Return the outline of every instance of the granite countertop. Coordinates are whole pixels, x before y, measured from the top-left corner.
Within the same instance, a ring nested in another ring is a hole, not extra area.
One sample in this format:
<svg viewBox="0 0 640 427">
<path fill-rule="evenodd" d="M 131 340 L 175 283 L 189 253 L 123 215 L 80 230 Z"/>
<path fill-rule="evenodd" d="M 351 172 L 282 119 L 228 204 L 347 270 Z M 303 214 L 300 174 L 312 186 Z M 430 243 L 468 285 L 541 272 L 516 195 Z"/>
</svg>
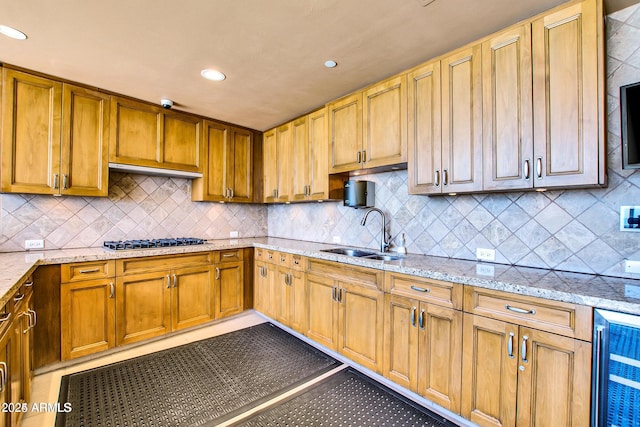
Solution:
<svg viewBox="0 0 640 427">
<path fill-rule="evenodd" d="M 175 254 L 247 247 L 258 247 L 286 252 L 348 264 L 414 275 L 422 277 L 481 287 L 548 299 L 585 305 L 605 309 L 640 315 L 640 280 L 628 279 L 486 263 L 410 254 L 399 260 L 391 261 L 379 261 L 333 254 L 320 251 L 338 246 L 334 245 L 276 238 L 251 238 L 247 239 L 208 241 L 205 245 L 112 252 L 97 248 L 89 248 L 35 252 L 0 253 L 0 264 L 5 271 L 0 280 L 0 305 L 4 304 L 17 288 L 18 284 L 36 269 L 38 265 L 46 265 L 76 262 Z"/>
</svg>

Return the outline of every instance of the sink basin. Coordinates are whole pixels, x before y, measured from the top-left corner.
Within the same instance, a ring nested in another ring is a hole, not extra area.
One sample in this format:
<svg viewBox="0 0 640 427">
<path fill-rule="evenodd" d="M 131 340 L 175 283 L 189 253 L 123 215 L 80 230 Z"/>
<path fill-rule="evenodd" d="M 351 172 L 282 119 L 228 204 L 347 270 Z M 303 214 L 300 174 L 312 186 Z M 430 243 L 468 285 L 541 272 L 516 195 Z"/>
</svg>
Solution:
<svg viewBox="0 0 640 427">
<path fill-rule="evenodd" d="M 371 256 L 376 255 L 377 252 L 358 249 L 348 248 L 334 248 L 332 249 L 325 249 L 320 251 L 324 252 L 331 253 L 350 256 L 357 257 L 367 257 Z"/>
<path fill-rule="evenodd" d="M 403 257 L 394 255 L 378 254 L 373 254 L 375 255 L 364 256 L 364 258 L 369 259 L 375 260 L 392 261 L 402 259 L 402 258 Z"/>
</svg>

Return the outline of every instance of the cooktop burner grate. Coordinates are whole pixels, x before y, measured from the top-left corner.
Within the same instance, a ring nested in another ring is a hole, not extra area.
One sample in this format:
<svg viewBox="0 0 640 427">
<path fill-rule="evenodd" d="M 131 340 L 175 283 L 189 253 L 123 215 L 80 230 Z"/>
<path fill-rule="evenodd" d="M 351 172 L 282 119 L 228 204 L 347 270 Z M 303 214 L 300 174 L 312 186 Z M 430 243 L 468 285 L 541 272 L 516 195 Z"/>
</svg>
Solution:
<svg viewBox="0 0 640 427">
<path fill-rule="evenodd" d="M 136 240 L 112 241 L 106 241 L 102 244 L 104 249 L 116 251 L 119 250 L 125 250 L 142 249 L 172 247 L 183 246 L 200 245 L 206 243 L 205 239 L 189 237 L 183 237 L 181 238 L 167 238 L 147 240 L 148 239 Z"/>
</svg>

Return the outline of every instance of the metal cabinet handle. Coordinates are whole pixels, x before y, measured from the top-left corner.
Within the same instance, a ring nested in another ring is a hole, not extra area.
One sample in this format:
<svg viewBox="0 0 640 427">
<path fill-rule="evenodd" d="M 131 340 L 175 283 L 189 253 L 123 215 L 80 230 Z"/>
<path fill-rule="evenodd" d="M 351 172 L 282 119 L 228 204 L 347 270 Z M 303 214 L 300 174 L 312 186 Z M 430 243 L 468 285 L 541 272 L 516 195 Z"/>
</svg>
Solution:
<svg viewBox="0 0 640 427">
<path fill-rule="evenodd" d="M 423 288 L 412 285 L 411 286 L 410 288 L 415 291 L 426 293 L 430 293 L 430 289 L 428 288 Z"/>
<path fill-rule="evenodd" d="M 167 288 L 171 288 L 171 280 L 169 275 L 167 273 L 166 277 L 167 283 Z"/>
<path fill-rule="evenodd" d="M 53 187 L 54 189 L 58 189 L 59 187 L 59 176 L 58 174 L 54 174 L 53 181 Z"/>
<path fill-rule="evenodd" d="M 521 314 L 526 314 L 535 315 L 537 310 L 533 309 L 528 310 L 512 306 L 506 303 L 505 308 L 508 310 Z"/>
<path fill-rule="evenodd" d="M 224 258 L 228 258 L 237 256 L 235 252 L 230 252 L 232 253 L 223 253 L 222 256 Z"/>
<path fill-rule="evenodd" d="M 26 334 L 27 332 L 35 327 L 37 323 L 37 315 L 35 311 L 29 308 L 25 313 L 28 317 L 28 326 L 26 330 L 23 330 L 23 334 Z"/>
<path fill-rule="evenodd" d="M 27 321 L 28 323 L 26 329 L 24 329 L 23 328 L 22 333 L 25 334 L 31 329 L 32 323 L 32 318 L 30 314 L 27 309 L 27 311 L 25 311 L 21 314 L 27 317 Z"/>
<path fill-rule="evenodd" d="M 594 402 L 600 402 L 600 383 L 602 374 L 601 370 L 603 361 L 602 360 L 602 351 L 604 326 L 598 326 L 596 330 L 597 332 L 595 356 L 595 360 L 592 362 L 595 364 L 594 369 L 594 384 L 597 384 L 593 389 L 595 394 L 594 398 Z M 599 405 L 595 405 L 593 417 L 593 422 L 599 422 L 600 415 L 599 412 Z"/>
<path fill-rule="evenodd" d="M 218 280 L 220 279 L 220 269 L 221 268 L 217 267 L 215 269 L 215 279 Z"/>
<path fill-rule="evenodd" d="M 363 150 L 362 153 L 362 163 L 366 163 L 367 159 L 366 150 Z"/>
<path fill-rule="evenodd" d="M 359 151 L 357 153 L 357 162 L 358 164 L 362 163 L 362 153 L 363 152 Z"/>
<path fill-rule="evenodd" d="M 9 313 L 6 313 L 0 317 L 0 323 L 2 323 L 10 319 L 11 317 L 11 312 L 7 312 Z"/>
<path fill-rule="evenodd" d="M 337 288 L 335 287 L 333 287 L 332 290 L 332 299 L 333 301 L 337 301 L 336 292 Z"/>
<path fill-rule="evenodd" d="M 3 392 L 7 383 L 7 364 L 4 362 L 0 362 L 0 392 Z"/>
<path fill-rule="evenodd" d="M 289 273 L 288 272 L 285 276 L 285 283 L 287 286 L 291 286 L 292 284 L 292 275 Z"/>
<path fill-rule="evenodd" d="M 113 282 L 111 282 L 109 283 L 110 289 L 110 293 L 109 298 L 112 299 L 115 297 L 115 286 Z"/>
<path fill-rule="evenodd" d="M 100 270 L 100 268 L 94 268 L 92 269 L 88 269 L 84 270 L 84 269 L 79 270 L 80 275 L 81 274 L 85 274 L 99 272 Z"/>
<path fill-rule="evenodd" d="M 343 299 L 343 288 L 338 288 L 338 302 L 341 303 L 342 303 Z"/>
<path fill-rule="evenodd" d="M 542 157 L 538 157 L 536 160 L 536 173 L 538 178 L 541 179 L 542 177 L 542 168 L 543 166 Z"/>
<path fill-rule="evenodd" d="M 25 287 L 32 287 L 34 283 L 33 281 L 28 281 L 30 282 L 26 282 L 24 283 Z"/>
<path fill-rule="evenodd" d="M 448 170 L 443 170 L 443 185 L 446 186 L 447 186 L 449 182 L 448 183 L 449 179 L 448 174 Z"/>
<path fill-rule="evenodd" d="M 524 161 L 523 168 L 523 176 L 525 180 L 531 179 L 530 178 L 530 161 L 531 160 L 527 159 Z"/>
<path fill-rule="evenodd" d="M 510 358 L 514 358 L 513 347 L 513 341 L 515 334 L 512 332 L 509 333 L 508 344 L 508 357 Z"/>
<path fill-rule="evenodd" d="M 411 316 L 411 322 L 412 326 L 416 327 L 416 313 L 417 307 L 413 306 L 415 307 L 412 307 Z"/>
<path fill-rule="evenodd" d="M 65 190 L 69 188 L 68 183 L 69 179 L 67 174 L 63 174 L 63 189 Z"/>
<path fill-rule="evenodd" d="M 527 335 L 524 335 L 522 340 L 521 353 L 522 362 L 524 363 L 528 363 L 527 354 L 527 342 L 529 338 Z"/>
<path fill-rule="evenodd" d="M 425 309 L 421 310 L 418 321 L 419 325 L 420 328 L 423 329 L 425 328 L 424 321 Z"/>
<path fill-rule="evenodd" d="M 230 190 L 230 198 L 234 198 L 234 189 L 232 188 L 228 189 Z"/>
<path fill-rule="evenodd" d="M 439 187 L 440 185 L 440 172 L 441 171 L 437 170 L 434 173 L 434 185 L 435 187 Z"/>
<path fill-rule="evenodd" d="M 261 267 L 262 271 L 262 273 L 261 271 L 262 276 L 266 278 L 267 276 L 267 268 L 264 266 Z"/>
<path fill-rule="evenodd" d="M 24 299 L 25 295 L 26 294 L 19 294 L 14 297 L 14 302 L 18 302 Z"/>
<path fill-rule="evenodd" d="M 176 274 L 173 274 L 173 286 L 174 288 L 177 287 L 178 283 L 178 278 Z"/>
</svg>

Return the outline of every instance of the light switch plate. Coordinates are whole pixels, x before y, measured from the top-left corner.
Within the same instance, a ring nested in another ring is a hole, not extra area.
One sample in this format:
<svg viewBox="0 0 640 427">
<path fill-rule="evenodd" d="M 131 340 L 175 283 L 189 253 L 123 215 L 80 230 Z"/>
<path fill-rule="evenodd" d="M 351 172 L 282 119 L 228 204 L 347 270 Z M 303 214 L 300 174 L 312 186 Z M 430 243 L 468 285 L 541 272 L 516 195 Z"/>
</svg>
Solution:
<svg viewBox="0 0 640 427">
<path fill-rule="evenodd" d="M 640 273 L 640 261 L 625 260 L 624 262 L 625 272 L 628 273 Z"/>
<path fill-rule="evenodd" d="M 339 236 L 332 236 L 332 242 L 336 244 L 342 243 L 341 242 L 341 237 Z"/>
<path fill-rule="evenodd" d="M 44 240 L 39 239 L 37 240 L 25 240 L 25 249 L 43 249 L 44 247 Z"/>
<path fill-rule="evenodd" d="M 493 249 L 481 248 L 477 248 L 476 251 L 476 256 L 478 260 L 489 261 L 495 261 L 495 250 Z"/>
</svg>

